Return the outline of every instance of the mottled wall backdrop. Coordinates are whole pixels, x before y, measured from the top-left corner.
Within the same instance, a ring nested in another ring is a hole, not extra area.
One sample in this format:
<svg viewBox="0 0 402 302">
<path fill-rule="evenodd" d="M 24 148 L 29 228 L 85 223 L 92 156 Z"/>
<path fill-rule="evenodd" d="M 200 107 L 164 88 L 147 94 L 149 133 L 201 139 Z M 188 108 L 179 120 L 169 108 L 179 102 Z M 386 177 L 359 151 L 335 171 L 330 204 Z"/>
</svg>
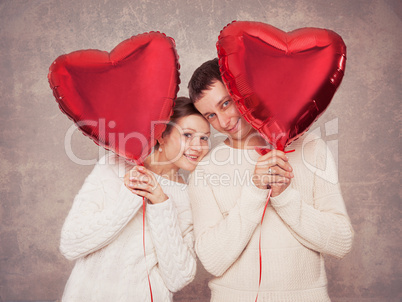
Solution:
<svg viewBox="0 0 402 302">
<path fill-rule="evenodd" d="M 154 0 L 106 0 L 102 1 L 76 0 L 0 0 L 0 189 L 1 195 L 0 218 L 0 301 L 57 301 L 73 266 L 58 253 L 59 234 L 74 197 L 92 168 L 94 162 L 103 151 L 81 133 L 72 131 L 72 122 L 61 113 L 53 97 L 47 81 L 48 67 L 57 56 L 76 50 L 92 48 L 110 51 L 117 44 L 133 35 L 150 31 L 160 31 L 175 38 L 180 59 L 182 84 L 179 95 L 187 95 L 187 83 L 194 69 L 204 61 L 216 56 L 215 44 L 220 30 L 232 20 L 249 20 L 266 22 L 287 31 L 302 27 L 320 27 L 332 29 L 342 36 L 348 48 L 347 72 L 343 82 L 328 110 L 313 128 L 318 128 L 337 153 L 341 186 L 356 233 L 353 251 L 342 260 L 328 258 L 327 264 L 330 293 L 333 301 L 401 301 L 401 210 L 400 167 L 401 89 L 402 9 L 400 0 L 296 0 L 249 0 L 245 1 L 195 0 L 158 1 Z M 200 265 L 196 280 L 176 296 L 176 301 L 209 301 L 209 291 L 206 284 L 209 276 Z"/>
</svg>

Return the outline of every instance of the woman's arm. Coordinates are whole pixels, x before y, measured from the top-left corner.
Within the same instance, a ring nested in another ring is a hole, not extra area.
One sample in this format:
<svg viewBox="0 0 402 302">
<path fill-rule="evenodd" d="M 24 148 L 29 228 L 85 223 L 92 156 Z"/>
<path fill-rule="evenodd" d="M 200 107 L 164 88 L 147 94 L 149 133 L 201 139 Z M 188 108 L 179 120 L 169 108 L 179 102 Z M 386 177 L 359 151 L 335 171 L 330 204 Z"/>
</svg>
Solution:
<svg viewBox="0 0 402 302">
<path fill-rule="evenodd" d="M 247 245 L 261 219 L 263 211 L 267 198 L 268 190 L 264 190 L 257 188 L 250 180 L 249 185 L 244 185 L 235 206 L 229 211 L 227 216 L 223 216 L 219 208 L 218 202 L 215 197 L 211 188 L 205 181 L 199 181 L 196 185 L 194 177 L 190 177 L 189 192 L 194 221 L 195 247 L 198 257 L 207 271 L 216 276 L 220 276 L 236 261 Z"/>
<path fill-rule="evenodd" d="M 187 193 L 177 188 L 176 203 L 173 202 L 172 198 L 165 194 L 161 186 L 152 172 L 146 168 L 139 165 L 126 174 L 125 181 L 127 187 L 134 193 L 144 197 L 148 202 L 146 210 L 146 214 L 152 239 L 158 260 L 158 266 L 159 272 L 167 288 L 172 292 L 176 292 L 192 281 L 195 277 L 196 265 L 195 255 L 193 249 L 193 226 L 190 206 Z"/>
<path fill-rule="evenodd" d="M 142 204 L 142 198 L 129 191 L 124 185 L 122 180 L 118 177 L 117 164 L 110 164 L 111 157 L 103 157 L 97 164 L 74 199 L 73 205 L 64 223 L 61 234 L 60 251 L 67 259 L 72 260 L 85 256 L 107 245 L 114 239 L 137 212 L 140 208 Z M 120 165 L 125 164 L 121 162 Z"/>
<path fill-rule="evenodd" d="M 329 254 L 338 258 L 345 256 L 351 250 L 353 238 L 353 229 L 345 207 L 338 180 L 335 161 L 325 143 L 318 138 L 312 145 L 311 149 L 306 147 L 305 152 L 313 152 L 317 169 L 314 174 L 314 183 L 312 187 L 314 198 L 313 202 L 307 202 L 303 200 L 299 191 L 289 187 L 278 196 L 271 198 L 271 203 L 279 215 L 288 226 L 290 230 L 299 241 L 307 247 L 322 253 Z"/>
<path fill-rule="evenodd" d="M 188 199 L 185 204 L 175 205 L 171 197 L 162 203 L 147 206 L 147 219 L 151 233 L 153 245 L 154 244 L 158 260 L 158 268 L 161 276 L 167 288 L 172 292 L 177 292 L 193 280 L 196 272 L 196 257 L 193 248 L 194 244 L 193 231 L 193 225 L 191 211 Z"/>
</svg>

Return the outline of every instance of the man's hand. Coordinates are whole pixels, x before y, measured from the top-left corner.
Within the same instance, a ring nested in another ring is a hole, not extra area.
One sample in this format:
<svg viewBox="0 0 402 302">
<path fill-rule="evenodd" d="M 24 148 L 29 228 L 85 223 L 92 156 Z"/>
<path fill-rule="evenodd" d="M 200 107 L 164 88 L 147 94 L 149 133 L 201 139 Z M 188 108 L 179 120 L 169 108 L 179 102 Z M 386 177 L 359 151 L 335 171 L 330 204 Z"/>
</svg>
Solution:
<svg viewBox="0 0 402 302">
<path fill-rule="evenodd" d="M 254 173 L 252 179 L 254 183 L 258 188 L 263 189 L 272 188 L 271 196 L 273 197 L 277 196 L 283 192 L 290 184 L 291 180 L 294 176 L 292 172 L 293 170 L 288 161 L 287 157 L 283 151 L 273 150 L 268 153 L 264 155 L 260 156 L 255 167 Z"/>
</svg>

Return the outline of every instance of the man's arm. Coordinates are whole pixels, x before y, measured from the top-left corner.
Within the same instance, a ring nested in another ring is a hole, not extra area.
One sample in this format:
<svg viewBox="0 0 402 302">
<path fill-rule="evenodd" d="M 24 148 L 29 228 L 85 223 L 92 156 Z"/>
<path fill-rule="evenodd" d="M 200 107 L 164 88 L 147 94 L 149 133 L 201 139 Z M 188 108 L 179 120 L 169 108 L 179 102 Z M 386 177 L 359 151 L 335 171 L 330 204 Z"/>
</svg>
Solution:
<svg viewBox="0 0 402 302">
<path fill-rule="evenodd" d="M 241 193 L 234 207 L 229 211 L 227 216 L 223 216 L 212 190 L 211 185 L 203 181 L 195 182 L 195 177 L 190 177 L 189 188 L 189 194 L 192 207 L 194 223 L 195 243 L 195 248 L 198 256 L 207 271 L 216 276 L 220 276 L 236 261 L 247 245 L 261 219 L 264 207 L 267 200 L 268 190 L 263 190 L 258 188 L 250 181 L 248 185 L 243 186 Z"/>
<path fill-rule="evenodd" d="M 335 161 L 325 144 L 322 140 L 318 139 L 309 147 L 305 146 L 304 152 L 313 152 L 316 161 L 315 166 L 318 168 L 314 175 L 314 182 L 310 188 L 313 190 L 314 200 L 309 202 L 302 199 L 300 192 L 290 187 L 276 197 L 271 198 L 271 203 L 274 208 L 287 225 L 292 233 L 301 243 L 307 247 L 322 253 L 329 254 L 338 258 L 342 258 L 351 250 L 353 238 L 353 229 L 350 222 L 342 196 L 338 181 Z M 324 175 L 319 171 L 326 171 Z"/>
</svg>

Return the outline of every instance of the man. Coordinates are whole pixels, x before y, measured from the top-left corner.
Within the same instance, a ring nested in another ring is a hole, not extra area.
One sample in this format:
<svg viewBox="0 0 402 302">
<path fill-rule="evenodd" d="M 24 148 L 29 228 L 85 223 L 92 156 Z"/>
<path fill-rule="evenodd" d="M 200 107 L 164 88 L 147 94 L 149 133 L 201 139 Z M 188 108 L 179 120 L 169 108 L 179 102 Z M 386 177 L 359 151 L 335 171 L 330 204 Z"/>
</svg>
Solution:
<svg viewBox="0 0 402 302">
<path fill-rule="evenodd" d="M 193 213 L 196 252 L 205 269 L 216 277 L 208 283 L 211 290 L 211 301 L 225 301 L 236 302 L 255 301 L 258 292 L 258 301 L 329 301 L 323 254 L 328 254 L 341 258 L 349 252 L 352 246 L 353 232 L 340 190 L 339 184 L 329 181 L 309 165 L 303 164 L 306 160 L 333 178 L 337 177 L 336 166 L 323 141 L 318 139 L 302 147 L 301 139 L 290 146 L 296 151 L 286 154 L 281 151 L 275 150 L 261 156 L 256 152 L 256 147 L 266 146 L 265 142 L 251 126 L 242 118 L 222 81 L 219 69 L 218 60 L 214 59 L 203 64 L 195 71 L 189 83 L 190 97 L 198 111 L 205 117 L 216 130 L 227 135 L 227 139 L 215 147 L 204 159 L 190 177 L 189 190 Z M 269 191 L 268 186 L 272 190 L 264 221 L 260 224 Z M 260 259 L 259 240 L 261 234 L 262 280 L 259 288 Z"/>
</svg>

